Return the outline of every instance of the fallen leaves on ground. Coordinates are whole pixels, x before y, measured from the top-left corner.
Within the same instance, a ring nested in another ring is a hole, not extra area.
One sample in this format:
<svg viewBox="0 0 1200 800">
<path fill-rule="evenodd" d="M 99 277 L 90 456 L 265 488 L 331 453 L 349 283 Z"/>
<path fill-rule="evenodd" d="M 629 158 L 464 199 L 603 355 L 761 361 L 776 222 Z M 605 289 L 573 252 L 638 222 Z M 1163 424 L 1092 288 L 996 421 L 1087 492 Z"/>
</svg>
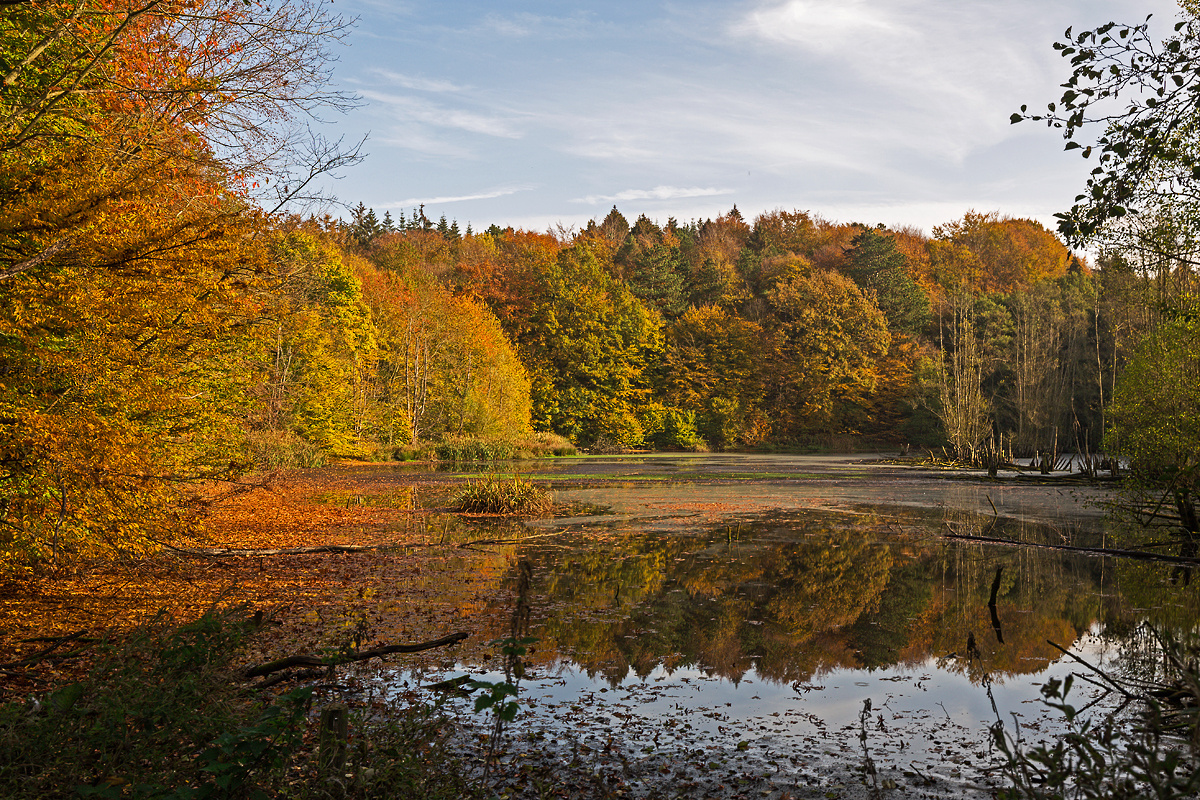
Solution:
<svg viewBox="0 0 1200 800">
<path fill-rule="evenodd" d="M 119 633 L 165 610 L 180 620 L 193 619 L 215 604 L 246 604 L 248 614 L 261 610 L 271 622 L 255 640 L 250 660 L 338 649 L 355 639 L 360 648 L 433 639 L 464 629 L 464 622 L 500 593 L 511 553 L 504 547 L 475 550 L 455 546 L 480 533 L 438 509 L 455 482 L 437 477 L 396 474 L 381 482 L 376 471 L 367 479 L 352 468 L 280 473 L 230 491 L 228 485 L 211 487 L 209 516 L 199 535 L 179 546 L 255 549 L 343 544 L 386 547 L 364 553 L 329 553 L 258 557 L 200 557 L 163 550 L 151 557 L 79 564 L 48 574 L 38 581 L 0 585 L 0 664 L 18 661 L 47 649 L 47 639 L 86 630 L 87 639 Z M 75 679 L 87 666 L 87 647 L 67 658 L 73 647 L 61 647 L 43 661 L 6 668 L 0 697 L 24 696 Z"/>
</svg>

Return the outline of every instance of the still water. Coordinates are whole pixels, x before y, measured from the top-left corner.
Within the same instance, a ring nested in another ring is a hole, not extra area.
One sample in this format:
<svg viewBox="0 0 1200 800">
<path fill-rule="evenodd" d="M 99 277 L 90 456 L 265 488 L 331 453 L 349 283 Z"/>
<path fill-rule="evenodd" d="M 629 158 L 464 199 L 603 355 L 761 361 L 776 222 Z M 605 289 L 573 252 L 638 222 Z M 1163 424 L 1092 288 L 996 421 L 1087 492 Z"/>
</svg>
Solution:
<svg viewBox="0 0 1200 800">
<path fill-rule="evenodd" d="M 687 781 L 722 773 L 776 775 L 765 787 L 850 781 L 867 755 L 890 781 L 968 794 L 996 785 L 998 758 L 987 731 L 998 719 L 1032 743 L 1061 730 L 1059 718 L 1041 705 L 1039 688 L 1050 678 L 1080 673 L 1076 701 L 1104 709 L 1113 703 L 1091 682 L 1095 672 L 1062 654 L 1061 646 L 1095 667 L 1121 674 L 1154 668 L 1153 642 L 1143 622 L 1191 630 L 1200 606 L 1190 574 L 1172 566 L 1032 546 L 1120 546 L 1124 534 L 1103 516 L 1101 489 L 1018 479 L 937 473 L 859 456 L 829 457 L 719 455 L 561 460 L 528 468 L 523 475 L 551 486 L 568 515 L 529 522 L 532 536 L 513 556 L 530 564 L 528 635 L 537 638 L 522 685 L 521 730 L 534 733 L 540 753 L 565 758 L 592 752 L 658 774 L 690 762 Z M 397 679 L 423 682 L 463 674 L 497 680 L 496 658 L 477 657 Z M 495 640 L 510 634 L 516 598 L 497 596 L 481 616 L 480 636 Z M 951 538 L 972 535 L 1007 539 L 1025 546 L 1000 546 Z"/>
</svg>

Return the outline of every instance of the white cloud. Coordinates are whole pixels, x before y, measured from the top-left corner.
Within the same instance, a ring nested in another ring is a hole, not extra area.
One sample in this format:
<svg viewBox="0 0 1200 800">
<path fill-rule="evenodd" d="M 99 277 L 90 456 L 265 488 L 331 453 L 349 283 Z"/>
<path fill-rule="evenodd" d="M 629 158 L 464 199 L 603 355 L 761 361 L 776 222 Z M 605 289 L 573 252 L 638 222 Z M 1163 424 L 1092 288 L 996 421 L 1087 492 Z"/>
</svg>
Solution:
<svg viewBox="0 0 1200 800">
<path fill-rule="evenodd" d="M 573 38 L 584 36 L 589 29 L 595 27 L 595 22 L 588 11 L 579 11 L 574 16 L 558 17 L 534 14 L 526 12 L 512 14 L 507 16 L 493 13 L 485 16 L 482 20 L 482 27 L 487 33 L 509 38 L 527 38 L 536 37 L 543 40 Z"/>
<path fill-rule="evenodd" d="M 516 139 L 523 135 L 512 124 L 510 120 L 498 116 L 481 114 L 466 110 L 447 107 L 423 99 L 364 89 L 360 94 L 367 99 L 387 107 L 396 115 L 408 123 L 421 123 L 437 127 L 455 129 L 495 137 Z"/>
<path fill-rule="evenodd" d="M 762 39 L 799 44 L 818 51 L 832 51 L 853 43 L 863 44 L 864 40 L 891 39 L 913 33 L 910 27 L 891 17 L 888 11 L 873 7 L 867 0 L 789 0 L 780 4 L 764 7 L 752 12 L 733 26 L 735 32 L 756 36 Z"/>
<path fill-rule="evenodd" d="M 714 188 L 659 186 L 648 190 L 638 189 L 630 189 L 619 192 L 613 195 L 591 195 L 571 201 L 593 205 L 607 202 L 641 200 L 669 200 L 687 198 L 717 196 L 731 194 L 732 190 Z"/>
<path fill-rule="evenodd" d="M 388 84 L 412 90 L 434 93 L 450 93 L 466 91 L 469 87 L 458 85 L 449 81 L 428 79 L 399 73 L 390 70 L 379 68 L 368 69 L 366 74 L 378 77 Z"/>
<path fill-rule="evenodd" d="M 498 189 L 470 195 L 446 196 L 415 198 L 381 204 L 379 207 L 384 209 L 413 207 L 423 205 L 429 206 L 469 201 L 492 199 L 531 190 L 532 186 L 520 186 L 516 187 Z"/>
<path fill-rule="evenodd" d="M 401 124 L 381 132 L 373 130 L 369 140 L 372 147 L 384 145 L 441 159 L 471 159 L 474 154 L 470 149 L 447 141 L 445 137 L 436 135 L 420 126 Z"/>
<path fill-rule="evenodd" d="M 957 163 L 979 146 L 993 143 L 1008 136 L 1008 116 L 1018 105 L 1042 94 L 1054 83 L 1058 62 L 1047 41 L 1028 36 L 1029 21 L 1046 14 L 1041 0 L 1016 0 L 1009 4 L 937 0 L 771 0 L 730 24 L 730 33 L 772 47 L 781 59 L 806 73 L 821 75 L 859 101 L 861 110 L 886 119 L 886 127 L 867 119 L 882 142 L 894 130 L 900 130 L 914 149 Z M 853 117 L 837 114 L 838 124 L 847 131 L 854 127 Z"/>
</svg>

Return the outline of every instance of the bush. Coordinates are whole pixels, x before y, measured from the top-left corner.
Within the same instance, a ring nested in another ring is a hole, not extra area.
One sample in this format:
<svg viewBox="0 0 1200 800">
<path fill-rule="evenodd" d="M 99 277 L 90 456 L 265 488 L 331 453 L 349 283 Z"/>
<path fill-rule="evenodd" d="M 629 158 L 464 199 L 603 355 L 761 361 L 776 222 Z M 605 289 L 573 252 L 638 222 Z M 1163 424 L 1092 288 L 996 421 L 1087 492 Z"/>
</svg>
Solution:
<svg viewBox="0 0 1200 800">
<path fill-rule="evenodd" d="M 517 441 L 517 446 L 520 452 L 526 453 L 535 458 L 554 456 L 560 457 L 577 455 L 577 451 L 574 445 L 565 437 L 555 433 L 547 432 L 538 432 Z"/>
<path fill-rule="evenodd" d="M 508 460 L 554 456 L 568 456 L 577 454 L 575 448 L 565 437 L 552 433 L 536 433 L 514 441 L 473 437 L 458 437 L 441 442 L 433 446 L 434 455 L 440 461 L 454 463 Z"/>
<path fill-rule="evenodd" d="M 528 481 L 515 477 L 510 480 L 503 480 L 495 475 L 475 480 L 468 480 L 464 487 L 455 497 L 454 504 L 457 510 L 464 513 L 519 515 L 530 515 L 548 512 L 553 506 L 552 497 L 548 491 Z"/>
<path fill-rule="evenodd" d="M 1144 712 L 1136 722 L 1109 715 L 1099 722 L 1085 717 L 1067 701 L 1073 681 L 1070 676 L 1064 681 L 1053 680 L 1042 687 L 1043 702 L 1062 713 L 1069 728 L 1057 741 L 1026 749 L 1020 739 L 1011 738 L 1000 720 L 993 727 L 993 738 L 1006 760 L 1004 771 L 1012 786 L 999 793 L 1004 800 L 1049 800 L 1067 797 L 1101 800 L 1195 797 L 1200 790 L 1200 775 L 1195 756 L 1200 690 L 1194 661 L 1182 659 L 1182 650 L 1176 642 L 1163 640 L 1165 661 L 1174 667 L 1178 678 L 1168 690 L 1147 692 L 1141 685 L 1137 692 L 1145 703 Z M 1179 702 L 1176 708 L 1168 708 L 1155 695 L 1173 697 Z"/>
<path fill-rule="evenodd" d="M 470 437 L 456 437 L 439 443 L 434 446 L 435 457 L 440 461 L 455 463 L 481 461 L 512 460 L 517 454 L 517 444 L 505 440 Z"/>
<path fill-rule="evenodd" d="M 708 444 L 696 431 L 696 412 L 675 408 L 668 408 L 659 406 L 649 414 L 646 423 L 646 440 L 657 450 L 682 450 L 690 452 L 708 452 Z"/>
<path fill-rule="evenodd" d="M 84 797 L 177 800 L 296 798 L 465 798 L 479 796 L 446 740 L 451 727 L 438 709 L 424 705 L 375 707 L 351 720 L 354 728 L 346 771 L 333 778 L 323 774 L 303 742 L 314 690 L 302 687 L 260 703 L 252 700 L 240 678 L 241 645 L 252 630 L 243 607 L 208 612 L 196 621 L 179 626 L 166 613 L 129 633 L 123 641 L 99 643 L 97 660 L 85 679 L 39 698 L 0 704 L 0 797 L 13 800 Z"/>
<path fill-rule="evenodd" d="M 248 786 L 278 765 L 277 750 L 291 741 L 279 735 L 288 726 L 297 731 L 296 702 L 303 706 L 302 698 L 290 698 L 281 705 L 253 710 L 240 701 L 230 675 L 232 658 L 239 649 L 246 630 L 244 609 L 208 613 L 194 622 L 178 627 L 166 613 L 133 632 L 122 642 L 99 644 L 99 656 L 87 677 L 29 705 L 13 701 L 0 707 L 0 795 L 8 798 L 84 796 L 160 796 L 170 787 L 207 787 L 220 778 L 228 788 Z M 263 745 L 252 763 L 237 760 L 239 751 L 253 739 Z M 200 789 L 180 796 L 205 796 Z"/>
</svg>

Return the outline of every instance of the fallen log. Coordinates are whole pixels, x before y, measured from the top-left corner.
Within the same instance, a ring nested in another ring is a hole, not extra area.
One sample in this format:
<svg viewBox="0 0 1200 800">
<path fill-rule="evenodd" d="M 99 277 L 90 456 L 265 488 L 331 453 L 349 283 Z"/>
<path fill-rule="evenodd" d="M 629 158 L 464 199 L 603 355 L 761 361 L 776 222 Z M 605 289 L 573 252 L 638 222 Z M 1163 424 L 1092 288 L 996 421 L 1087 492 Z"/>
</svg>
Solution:
<svg viewBox="0 0 1200 800">
<path fill-rule="evenodd" d="M 943 534 L 943 538 L 957 540 L 994 544 L 1071 551 L 1169 563 L 1191 565 L 1200 565 L 1200 557 L 1175 556 L 1151 553 L 1143 551 L 1100 547 L 1086 547 L 1011 540 L 1002 538 L 949 533 Z"/>
<path fill-rule="evenodd" d="M 412 653 L 455 644 L 469 637 L 467 632 L 460 632 L 434 640 L 420 643 L 393 645 L 339 656 L 323 657 L 308 655 L 291 656 L 245 669 L 243 674 L 246 679 L 264 676 L 284 670 L 299 667 L 332 667 L 397 653 Z"/>
</svg>

